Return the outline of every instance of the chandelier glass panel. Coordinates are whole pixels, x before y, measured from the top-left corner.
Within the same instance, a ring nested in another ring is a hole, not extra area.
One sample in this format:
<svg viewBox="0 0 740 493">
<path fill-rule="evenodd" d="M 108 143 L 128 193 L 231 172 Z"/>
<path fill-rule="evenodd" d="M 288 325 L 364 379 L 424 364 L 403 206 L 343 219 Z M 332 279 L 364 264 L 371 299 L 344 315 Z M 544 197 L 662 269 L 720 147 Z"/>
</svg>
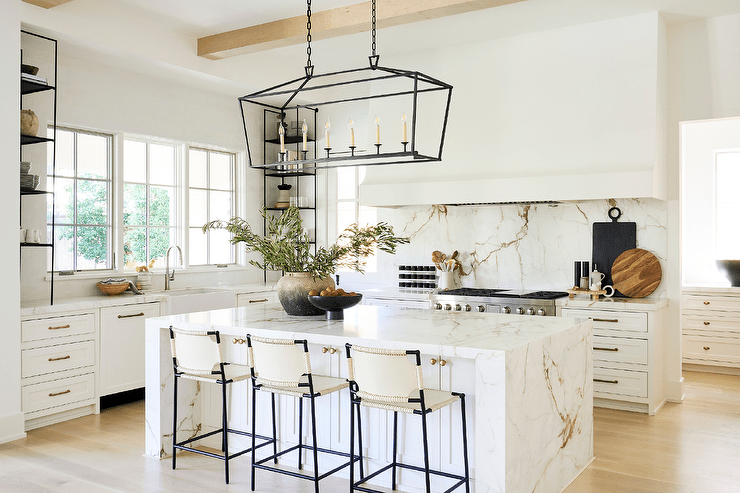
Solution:
<svg viewBox="0 0 740 493">
<path fill-rule="evenodd" d="M 250 167 L 280 170 L 310 170 L 349 166 L 361 166 L 432 162 L 441 160 L 451 100 L 452 86 L 420 72 L 381 66 L 375 51 L 375 0 L 372 1 L 372 21 L 373 51 L 367 67 L 316 75 L 311 60 L 310 30 L 311 0 L 307 1 L 308 58 L 304 76 L 239 98 Z M 260 160 L 257 151 L 261 146 L 250 145 L 250 134 L 253 140 L 258 136 L 279 145 L 279 151 L 265 154 Z M 255 112 L 249 109 L 255 105 L 264 110 L 264 118 L 254 118 Z"/>
</svg>

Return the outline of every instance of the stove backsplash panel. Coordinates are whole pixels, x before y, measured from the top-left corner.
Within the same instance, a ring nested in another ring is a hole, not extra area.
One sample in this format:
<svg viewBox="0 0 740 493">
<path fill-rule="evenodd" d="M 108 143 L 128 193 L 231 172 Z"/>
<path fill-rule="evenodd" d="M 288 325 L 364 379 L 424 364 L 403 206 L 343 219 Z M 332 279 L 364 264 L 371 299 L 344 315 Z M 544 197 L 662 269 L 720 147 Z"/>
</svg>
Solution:
<svg viewBox="0 0 740 493">
<path fill-rule="evenodd" d="M 579 260 L 591 260 L 593 222 L 609 222 L 607 211 L 613 206 L 619 207 L 623 213 L 619 221 L 631 221 L 637 223 L 637 246 L 653 252 L 665 267 L 666 253 L 666 203 L 656 199 L 617 199 L 558 204 L 453 206 L 407 206 L 395 209 L 377 208 L 377 220 L 390 223 L 397 233 L 410 236 L 410 244 L 399 247 L 396 256 L 381 254 L 378 258 L 378 275 L 396 281 L 399 264 L 428 264 L 435 249 L 450 255 L 455 250 L 459 250 L 464 269 L 469 275 L 460 277 L 459 286 L 496 288 L 564 290 L 571 287 L 573 279 L 573 262 Z M 377 282 L 369 272 L 367 281 Z M 654 294 L 660 297 L 662 286 Z"/>
</svg>

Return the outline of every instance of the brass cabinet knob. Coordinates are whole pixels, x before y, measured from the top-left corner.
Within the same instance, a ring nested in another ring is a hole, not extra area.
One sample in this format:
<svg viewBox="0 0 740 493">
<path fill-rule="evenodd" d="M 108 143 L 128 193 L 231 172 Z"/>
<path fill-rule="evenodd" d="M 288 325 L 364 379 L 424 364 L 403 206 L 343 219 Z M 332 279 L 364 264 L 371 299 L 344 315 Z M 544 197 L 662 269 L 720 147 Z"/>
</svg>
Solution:
<svg viewBox="0 0 740 493">
<path fill-rule="evenodd" d="M 702 348 L 706 351 L 710 350 L 710 347 L 709 346 L 705 346 Z"/>
<path fill-rule="evenodd" d="M 430 364 L 433 365 L 434 365 L 438 362 L 437 361 L 435 358 L 431 358 L 430 360 Z"/>
<path fill-rule="evenodd" d="M 706 326 L 710 325 L 710 322 L 709 321 L 705 321 L 702 323 Z"/>
<path fill-rule="evenodd" d="M 243 344 L 247 341 L 244 339 L 239 338 L 235 338 L 232 340 L 233 344 Z"/>
<path fill-rule="evenodd" d="M 704 301 L 703 304 L 706 305 L 710 305 L 710 302 L 708 301 Z"/>
<path fill-rule="evenodd" d="M 447 364 L 446 360 L 442 359 L 439 360 L 439 365 L 441 366 L 445 366 Z"/>
<path fill-rule="evenodd" d="M 322 350 L 321 348 L 322 353 L 326 353 L 328 352 L 328 348 L 326 347 L 322 347 Z"/>
<path fill-rule="evenodd" d="M 331 347 L 329 349 L 329 353 L 331 354 L 335 354 L 336 350 L 335 348 Z"/>
</svg>

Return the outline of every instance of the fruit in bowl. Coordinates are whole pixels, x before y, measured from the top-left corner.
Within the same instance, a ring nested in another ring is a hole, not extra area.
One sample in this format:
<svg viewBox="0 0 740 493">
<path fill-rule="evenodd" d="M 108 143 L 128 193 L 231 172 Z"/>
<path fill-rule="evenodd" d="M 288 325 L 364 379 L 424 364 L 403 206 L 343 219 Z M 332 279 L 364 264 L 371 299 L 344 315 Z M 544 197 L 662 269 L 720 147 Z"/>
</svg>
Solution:
<svg viewBox="0 0 740 493">
<path fill-rule="evenodd" d="M 357 305 L 362 299 L 362 295 L 355 292 L 346 292 L 341 288 L 335 290 L 330 287 L 320 292 L 312 289 L 308 294 L 308 298 L 311 304 L 320 309 L 326 311 L 326 316 L 327 320 L 343 320 L 343 310 Z"/>
</svg>

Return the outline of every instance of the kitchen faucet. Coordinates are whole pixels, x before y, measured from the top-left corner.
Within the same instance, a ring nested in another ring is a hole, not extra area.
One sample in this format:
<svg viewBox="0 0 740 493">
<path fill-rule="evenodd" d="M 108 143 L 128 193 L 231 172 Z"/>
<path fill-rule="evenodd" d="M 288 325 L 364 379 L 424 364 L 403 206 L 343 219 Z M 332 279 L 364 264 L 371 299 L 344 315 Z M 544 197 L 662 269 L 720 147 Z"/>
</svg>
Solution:
<svg viewBox="0 0 740 493">
<path fill-rule="evenodd" d="M 181 247 L 174 245 L 169 247 L 166 253 L 166 268 L 165 281 L 165 285 L 164 289 L 169 291 L 170 287 L 170 281 L 174 280 L 174 265 L 173 270 L 170 274 L 169 265 L 169 256 L 170 252 L 173 248 L 177 248 L 179 252 L 179 256 L 181 267 L 183 264 L 183 257 Z"/>
</svg>

